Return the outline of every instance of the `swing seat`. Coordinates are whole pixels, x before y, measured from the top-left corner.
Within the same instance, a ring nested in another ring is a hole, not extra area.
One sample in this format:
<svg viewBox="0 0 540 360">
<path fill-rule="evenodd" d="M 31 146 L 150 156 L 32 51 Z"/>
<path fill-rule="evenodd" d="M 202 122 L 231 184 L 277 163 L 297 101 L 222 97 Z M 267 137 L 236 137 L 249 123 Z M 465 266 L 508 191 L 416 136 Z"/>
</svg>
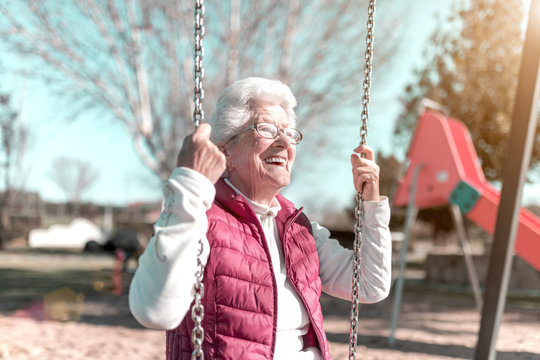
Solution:
<svg viewBox="0 0 540 360">
<path fill-rule="evenodd" d="M 393 205 L 400 207 L 408 205 L 414 169 L 421 166 L 416 187 L 415 207 L 421 209 L 444 205 L 451 203 L 459 206 L 463 214 L 490 234 L 494 232 L 500 193 L 486 180 L 468 130 L 463 123 L 455 119 L 448 118 L 438 113 L 428 111 L 421 114 L 407 154 L 408 167 L 398 182 L 393 199 Z M 540 219 L 526 209 L 521 208 L 514 252 L 540 272 Z"/>
</svg>

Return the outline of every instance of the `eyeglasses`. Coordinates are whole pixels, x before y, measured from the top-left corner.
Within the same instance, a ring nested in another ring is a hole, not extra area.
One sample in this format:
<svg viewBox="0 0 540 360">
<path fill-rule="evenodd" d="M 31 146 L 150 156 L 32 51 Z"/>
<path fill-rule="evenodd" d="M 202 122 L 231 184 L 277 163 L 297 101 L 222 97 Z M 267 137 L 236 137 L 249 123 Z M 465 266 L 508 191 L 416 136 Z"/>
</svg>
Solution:
<svg viewBox="0 0 540 360">
<path fill-rule="evenodd" d="M 254 128 L 258 134 L 262 137 L 270 139 L 274 139 L 278 137 L 282 132 L 291 144 L 298 144 L 302 139 L 302 135 L 299 130 L 292 128 L 278 128 L 274 123 L 260 122 L 252 125 L 242 130 L 238 135 L 250 129 Z"/>
</svg>

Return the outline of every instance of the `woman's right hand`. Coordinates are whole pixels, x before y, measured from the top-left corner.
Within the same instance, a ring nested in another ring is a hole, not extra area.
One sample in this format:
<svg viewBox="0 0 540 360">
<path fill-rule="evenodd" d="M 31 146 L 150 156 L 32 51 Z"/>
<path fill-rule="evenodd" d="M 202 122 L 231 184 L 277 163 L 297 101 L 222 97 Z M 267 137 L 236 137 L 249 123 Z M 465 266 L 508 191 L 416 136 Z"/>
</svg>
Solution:
<svg viewBox="0 0 540 360">
<path fill-rule="evenodd" d="M 215 144 L 210 141 L 211 126 L 206 123 L 201 123 L 192 134 L 188 135 L 184 140 L 182 147 L 177 158 L 177 167 L 188 167 L 200 173 L 208 178 L 212 183 L 216 183 L 226 169 L 226 160 L 225 156 L 218 148 Z"/>
</svg>

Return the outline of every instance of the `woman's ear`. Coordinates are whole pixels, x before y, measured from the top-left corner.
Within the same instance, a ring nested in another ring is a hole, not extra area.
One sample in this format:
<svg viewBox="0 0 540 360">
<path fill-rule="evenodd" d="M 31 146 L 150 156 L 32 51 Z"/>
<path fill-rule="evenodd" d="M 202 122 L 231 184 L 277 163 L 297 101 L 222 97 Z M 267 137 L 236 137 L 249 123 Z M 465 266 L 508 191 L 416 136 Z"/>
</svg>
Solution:
<svg viewBox="0 0 540 360">
<path fill-rule="evenodd" d="M 228 178 L 232 172 L 232 167 L 229 163 L 230 155 L 225 145 L 219 145 L 218 148 L 225 156 L 227 161 L 226 165 L 226 169 L 224 175 L 224 177 Z"/>
<path fill-rule="evenodd" d="M 226 145 L 219 145 L 218 148 L 226 157 L 229 157 L 228 151 L 227 150 L 225 146 Z"/>
</svg>

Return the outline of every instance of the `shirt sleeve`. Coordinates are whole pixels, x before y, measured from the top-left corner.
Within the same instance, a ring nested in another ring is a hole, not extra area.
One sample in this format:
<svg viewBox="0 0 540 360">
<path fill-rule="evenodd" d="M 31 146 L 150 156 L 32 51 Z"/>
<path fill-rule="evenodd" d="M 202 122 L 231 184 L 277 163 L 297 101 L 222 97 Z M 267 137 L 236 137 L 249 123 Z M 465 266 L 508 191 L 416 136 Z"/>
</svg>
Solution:
<svg viewBox="0 0 540 360">
<path fill-rule="evenodd" d="M 212 183 L 203 175 L 189 168 L 176 168 L 163 187 L 164 198 L 162 212 L 154 227 L 154 233 L 139 261 L 139 265 L 130 285 L 129 296 L 129 304 L 132 314 L 143 326 L 154 329 L 172 329 L 178 326 L 188 310 L 194 295 L 192 291 L 197 269 L 197 255 L 199 248 L 198 239 L 203 241 L 202 263 L 206 263 L 209 252 L 209 246 L 206 236 L 208 225 L 206 212 L 211 206 L 215 196 L 215 189 Z"/>
<path fill-rule="evenodd" d="M 360 250 L 359 299 L 360 303 L 374 303 L 382 300 L 388 296 L 391 284 L 391 258 L 392 254 L 391 245 L 391 236 L 389 228 L 390 212 L 388 198 L 382 196 L 380 201 L 364 201 L 363 241 L 361 241 Z M 349 301 L 352 299 L 353 251 L 342 247 L 337 240 L 330 238 L 330 232 L 316 222 L 312 222 L 312 228 L 318 251 L 320 267 L 320 274 L 323 291 L 329 294 Z"/>
</svg>

